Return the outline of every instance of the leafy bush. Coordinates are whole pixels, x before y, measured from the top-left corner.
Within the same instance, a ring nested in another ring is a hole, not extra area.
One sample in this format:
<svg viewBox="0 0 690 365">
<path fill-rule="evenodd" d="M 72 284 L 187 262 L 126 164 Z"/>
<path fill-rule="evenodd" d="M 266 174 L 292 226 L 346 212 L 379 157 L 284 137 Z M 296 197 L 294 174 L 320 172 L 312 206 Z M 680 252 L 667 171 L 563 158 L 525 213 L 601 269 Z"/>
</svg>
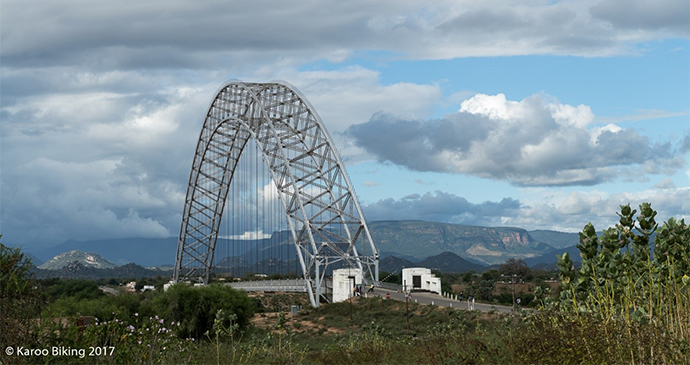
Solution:
<svg viewBox="0 0 690 365">
<path fill-rule="evenodd" d="M 96 282 L 90 280 L 80 279 L 62 280 L 58 279 L 56 280 L 51 280 L 42 282 L 45 289 L 45 293 L 53 300 L 66 297 L 74 297 L 77 299 L 93 299 L 106 296 L 99 288 Z"/>
<path fill-rule="evenodd" d="M 31 342 L 36 333 L 33 319 L 40 311 L 41 303 L 40 298 L 34 287 L 35 283 L 29 271 L 32 266 L 30 259 L 23 254 L 19 248 L 10 248 L 0 243 L 0 342 L 3 346 L 12 345 L 23 345 Z M 3 350 L 0 356 L 0 363 L 5 355 Z"/>
<path fill-rule="evenodd" d="M 467 297 L 471 296 L 481 300 L 491 300 L 493 291 L 495 286 L 495 281 L 491 280 L 476 280 L 471 283 L 466 289 L 465 293 Z"/>
<path fill-rule="evenodd" d="M 215 284 L 199 287 L 195 287 L 183 284 L 178 284 L 170 287 L 168 291 L 154 299 L 154 305 L 161 317 L 168 318 L 182 324 L 176 330 L 181 336 L 199 338 L 213 327 L 217 312 L 221 310 L 230 315 L 236 315 L 235 323 L 245 329 L 254 313 L 253 304 L 246 293 L 227 286 Z M 226 326 L 231 326 L 227 322 Z"/>
<path fill-rule="evenodd" d="M 534 332 L 553 339 L 548 343 L 553 346 L 558 338 L 567 338 L 572 332 L 581 332 L 580 340 L 586 348 L 578 347 L 592 356 L 582 361 L 595 363 L 607 358 L 620 363 L 637 362 L 686 362 L 690 352 L 687 344 L 690 330 L 690 227 L 682 220 L 669 219 L 660 229 L 651 247 L 651 238 L 659 226 L 655 220 L 657 214 L 648 203 L 643 203 L 640 207 L 640 215 L 628 205 L 621 206 L 620 219 L 617 225 L 606 230 L 598 237 L 593 224 L 587 224 L 580 234 L 581 267 L 577 271 L 567 253 L 559 256 L 558 262 L 562 283 L 558 299 L 552 302 L 538 291 L 543 309 L 556 311 L 535 327 Z M 555 345 L 573 351 L 579 348 L 571 342 Z M 569 321 L 555 320 L 564 314 Z M 614 343 L 623 348 L 623 352 L 617 351 Z M 594 343 L 595 339 L 600 339 L 605 343 Z M 598 350 L 603 357 L 594 357 Z M 532 346 L 534 351 L 539 348 Z"/>
<path fill-rule="evenodd" d="M 127 317 L 136 313 L 142 313 L 146 315 L 155 315 L 152 309 L 142 304 L 142 295 L 128 293 L 124 293 L 116 296 L 106 296 L 93 299 L 86 299 L 75 296 L 69 296 L 60 298 L 46 308 L 44 312 L 44 316 L 54 318 L 76 316 L 93 316 L 102 320 L 113 320 L 116 316 Z"/>
</svg>

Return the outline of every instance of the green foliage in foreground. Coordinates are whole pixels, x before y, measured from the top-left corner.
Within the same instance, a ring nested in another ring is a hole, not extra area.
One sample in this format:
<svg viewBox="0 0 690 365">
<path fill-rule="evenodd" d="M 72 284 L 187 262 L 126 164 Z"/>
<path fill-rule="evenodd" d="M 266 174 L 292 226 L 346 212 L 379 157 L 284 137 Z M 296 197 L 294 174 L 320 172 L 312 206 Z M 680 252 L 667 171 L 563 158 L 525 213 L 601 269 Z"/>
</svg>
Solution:
<svg viewBox="0 0 690 365">
<path fill-rule="evenodd" d="M 572 314 L 590 313 L 605 321 L 650 322 L 665 328 L 672 334 L 689 334 L 690 303 L 690 227 L 682 220 L 678 222 L 671 218 L 658 231 L 654 244 L 654 256 L 650 252 L 650 237 L 658 228 L 655 218 L 656 213 L 647 202 L 640 206 L 640 215 L 635 219 L 636 210 L 632 210 L 629 205 L 621 207 L 619 224 L 604 231 L 602 237 L 597 237 L 595 229 L 591 224 L 586 225 L 580 235 L 581 267 L 576 271 L 567 253 L 559 257 L 558 265 L 561 272 L 562 284 L 559 300 L 553 304 L 561 310 Z"/>
<path fill-rule="evenodd" d="M 199 287 L 195 287 L 183 284 L 178 284 L 170 287 L 167 292 L 156 297 L 154 302 L 159 314 L 164 318 L 181 323 L 180 328 L 176 330 L 181 336 L 199 338 L 213 327 L 218 311 L 223 310 L 227 313 L 235 316 L 234 321 L 241 328 L 245 328 L 254 313 L 254 305 L 245 292 L 240 291 L 224 285 L 215 284 Z M 231 324 L 225 323 L 226 327 Z"/>
<path fill-rule="evenodd" d="M 158 317 L 131 316 L 79 327 L 76 322 L 45 324 L 43 336 L 34 348 L 57 346 L 75 349 L 104 348 L 109 352 L 93 357 L 59 356 L 12 358 L 12 363 L 96 363 L 119 364 L 139 363 L 242 364 L 492 364 L 667 363 L 687 363 L 690 353 L 687 343 L 671 340 L 658 329 L 647 323 L 636 323 L 629 327 L 623 322 L 604 322 L 586 313 L 578 318 L 557 311 L 517 316 L 483 313 L 421 305 L 410 305 L 414 320 L 410 332 L 406 328 L 404 303 L 388 300 L 362 298 L 352 303 L 353 317 L 349 318 L 349 303 L 324 304 L 321 308 L 304 310 L 296 317 L 289 317 L 282 313 L 274 318 L 271 327 L 240 330 L 235 315 L 218 310 L 211 328 L 202 338 L 195 340 L 174 335 L 182 323 Z M 322 328 L 305 329 L 314 323 Z M 649 353 L 648 346 L 654 346 L 655 353 Z"/>
<path fill-rule="evenodd" d="M 657 214 L 648 203 L 642 203 L 639 214 L 628 205 L 621 206 L 620 219 L 617 225 L 604 231 L 602 236 L 598 237 L 592 224 L 587 224 L 580 235 L 581 266 L 577 271 L 567 253 L 558 257 L 558 266 L 561 272 L 562 286 L 558 299 L 554 301 L 543 298 L 543 308 L 557 311 L 557 316 L 565 316 L 571 319 L 576 327 L 596 327 L 595 338 L 603 338 L 607 341 L 603 344 L 610 352 L 615 350 L 614 334 L 623 334 L 630 337 L 625 347 L 633 355 L 629 361 L 648 363 L 659 362 L 688 362 L 689 358 L 675 357 L 679 352 L 667 352 L 668 345 L 687 356 L 690 331 L 690 227 L 683 220 L 679 221 L 671 218 L 659 228 L 655 218 Z M 650 239 L 656 231 L 653 256 L 650 250 Z M 551 329 L 557 329 L 564 326 L 555 324 Z M 547 327 L 541 326 L 542 330 L 548 335 Z"/>
<path fill-rule="evenodd" d="M 35 324 L 33 320 L 40 310 L 40 297 L 34 288 L 34 283 L 29 271 L 32 266 L 30 259 L 17 248 L 10 248 L 0 243 L 0 346 L 20 344 L 33 341 L 35 337 Z M 0 351 L 4 350 L 3 346 Z"/>
</svg>

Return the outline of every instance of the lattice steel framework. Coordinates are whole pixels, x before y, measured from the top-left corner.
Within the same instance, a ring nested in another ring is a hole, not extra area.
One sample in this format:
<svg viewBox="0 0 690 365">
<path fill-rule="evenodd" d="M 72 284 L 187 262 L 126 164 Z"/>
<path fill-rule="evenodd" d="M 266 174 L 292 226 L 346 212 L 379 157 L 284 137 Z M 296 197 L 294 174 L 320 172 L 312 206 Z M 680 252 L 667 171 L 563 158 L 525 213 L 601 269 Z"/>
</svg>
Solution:
<svg viewBox="0 0 690 365">
<path fill-rule="evenodd" d="M 297 257 L 305 279 L 312 306 L 318 307 L 327 267 L 334 264 L 360 268 L 369 280 L 378 282 L 379 253 L 373 241 L 343 164 L 326 129 L 310 103 L 293 87 L 283 82 L 259 83 L 229 82 L 220 88 L 208 110 L 195 153 L 189 181 L 179 238 L 174 275 L 175 282 L 190 280 L 207 283 L 212 266 L 216 242 L 227 195 L 241 155 L 250 138 L 255 142 L 277 188 L 297 253 Z"/>
</svg>

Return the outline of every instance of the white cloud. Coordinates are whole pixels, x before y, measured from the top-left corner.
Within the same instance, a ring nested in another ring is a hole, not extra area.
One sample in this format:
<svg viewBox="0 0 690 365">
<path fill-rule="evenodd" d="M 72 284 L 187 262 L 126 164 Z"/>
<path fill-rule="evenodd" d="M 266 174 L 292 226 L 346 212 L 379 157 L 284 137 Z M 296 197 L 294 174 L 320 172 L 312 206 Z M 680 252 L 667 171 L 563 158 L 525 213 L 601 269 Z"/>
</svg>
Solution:
<svg viewBox="0 0 690 365">
<path fill-rule="evenodd" d="M 383 114 L 376 114 L 366 123 L 355 125 L 348 129 L 348 134 L 353 137 L 356 145 L 364 149 L 381 161 L 389 161 L 416 171 L 430 171 L 467 174 L 480 177 L 508 181 L 516 185 L 593 185 L 630 175 L 639 178 L 647 174 L 672 174 L 684 165 L 684 141 L 671 141 L 657 146 L 634 130 L 611 124 L 601 127 L 592 124 L 594 117 L 588 105 L 569 106 L 536 94 L 519 101 L 506 100 L 503 94 L 493 95 L 478 94 L 462 103 L 459 111 L 440 120 L 420 121 Z M 384 141 L 376 136 L 388 136 Z"/>
<path fill-rule="evenodd" d="M 581 104 L 576 107 L 570 105 L 557 103 L 552 103 L 547 106 L 551 109 L 554 120 L 559 124 L 565 126 L 571 126 L 579 128 L 584 128 L 593 122 L 594 116 L 590 107 Z"/>
<path fill-rule="evenodd" d="M 247 231 L 239 235 L 224 236 L 220 238 L 242 240 L 249 240 L 266 239 L 271 237 L 271 234 L 264 233 L 261 229 L 257 231 Z"/>
<path fill-rule="evenodd" d="M 406 83 L 398 83 L 387 85 L 381 83 L 379 72 L 358 66 L 332 71 L 298 71 L 291 67 L 255 72 L 248 78 L 265 80 L 282 79 L 288 80 L 302 92 L 314 107 L 328 128 L 329 132 L 336 134 L 345 130 L 350 125 L 367 121 L 375 113 L 381 111 L 393 111 L 398 115 L 407 118 L 415 118 L 427 115 L 433 106 L 441 101 L 442 97 L 441 88 L 437 85 Z"/>
<path fill-rule="evenodd" d="M 614 124 L 608 124 L 602 127 L 592 129 L 590 140 L 592 144 L 596 144 L 599 137 L 603 132 L 609 132 L 615 134 L 621 131 L 623 129 L 622 128 Z"/>
<path fill-rule="evenodd" d="M 525 117 L 524 109 L 522 104 L 514 101 L 507 100 L 504 94 L 492 95 L 478 94 L 461 103 L 461 107 L 459 111 L 477 115 L 482 115 L 494 120 L 504 120 L 510 122 Z"/>
<path fill-rule="evenodd" d="M 667 178 L 662 180 L 657 184 L 654 187 L 658 189 L 675 189 L 676 187 L 675 182 L 674 184 L 673 180 Z"/>
<path fill-rule="evenodd" d="M 573 192 L 559 205 L 558 210 L 561 214 L 568 215 L 580 215 L 585 214 L 590 212 L 592 206 L 601 200 L 600 196 L 596 194 L 584 194 L 577 192 Z"/>
<path fill-rule="evenodd" d="M 506 220 L 505 224 L 523 227 L 530 229 L 547 229 L 574 232 L 581 230 L 590 221 L 599 231 L 615 225 L 619 218 L 615 213 L 620 211 L 620 205 L 630 204 L 633 209 L 639 210 L 639 205 L 648 201 L 658 213 L 656 220 L 660 224 L 671 217 L 688 220 L 690 209 L 690 187 L 677 188 L 669 186 L 663 189 L 655 188 L 644 190 L 615 193 L 607 193 L 600 191 L 574 191 L 565 194 L 535 189 L 531 189 L 530 197 L 522 201 L 522 206 L 520 211 Z"/>
</svg>

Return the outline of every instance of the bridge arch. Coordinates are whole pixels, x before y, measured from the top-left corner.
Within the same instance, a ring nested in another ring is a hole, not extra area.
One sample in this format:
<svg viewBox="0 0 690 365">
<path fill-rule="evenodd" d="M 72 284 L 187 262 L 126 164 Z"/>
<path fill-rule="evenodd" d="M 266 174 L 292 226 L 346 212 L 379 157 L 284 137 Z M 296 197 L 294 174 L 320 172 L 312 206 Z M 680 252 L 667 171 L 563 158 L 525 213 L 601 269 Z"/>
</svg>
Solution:
<svg viewBox="0 0 690 365">
<path fill-rule="evenodd" d="M 378 282 L 379 253 L 373 241 L 346 171 L 332 140 L 321 120 L 307 99 L 291 85 L 281 81 L 266 83 L 250 83 L 231 81 L 222 86 L 209 106 L 196 148 L 188 185 L 180 230 L 174 276 L 175 282 L 191 280 L 207 284 L 212 267 L 218 233 L 229 189 L 241 156 L 250 139 L 254 141 L 277 189 L 280 202 L 285 213 L 312 305 L 317 307 L 322 296 L 321 292 L 328 267 L 336 265 L 359 268 L 370 281 Z"/>
</svg>

